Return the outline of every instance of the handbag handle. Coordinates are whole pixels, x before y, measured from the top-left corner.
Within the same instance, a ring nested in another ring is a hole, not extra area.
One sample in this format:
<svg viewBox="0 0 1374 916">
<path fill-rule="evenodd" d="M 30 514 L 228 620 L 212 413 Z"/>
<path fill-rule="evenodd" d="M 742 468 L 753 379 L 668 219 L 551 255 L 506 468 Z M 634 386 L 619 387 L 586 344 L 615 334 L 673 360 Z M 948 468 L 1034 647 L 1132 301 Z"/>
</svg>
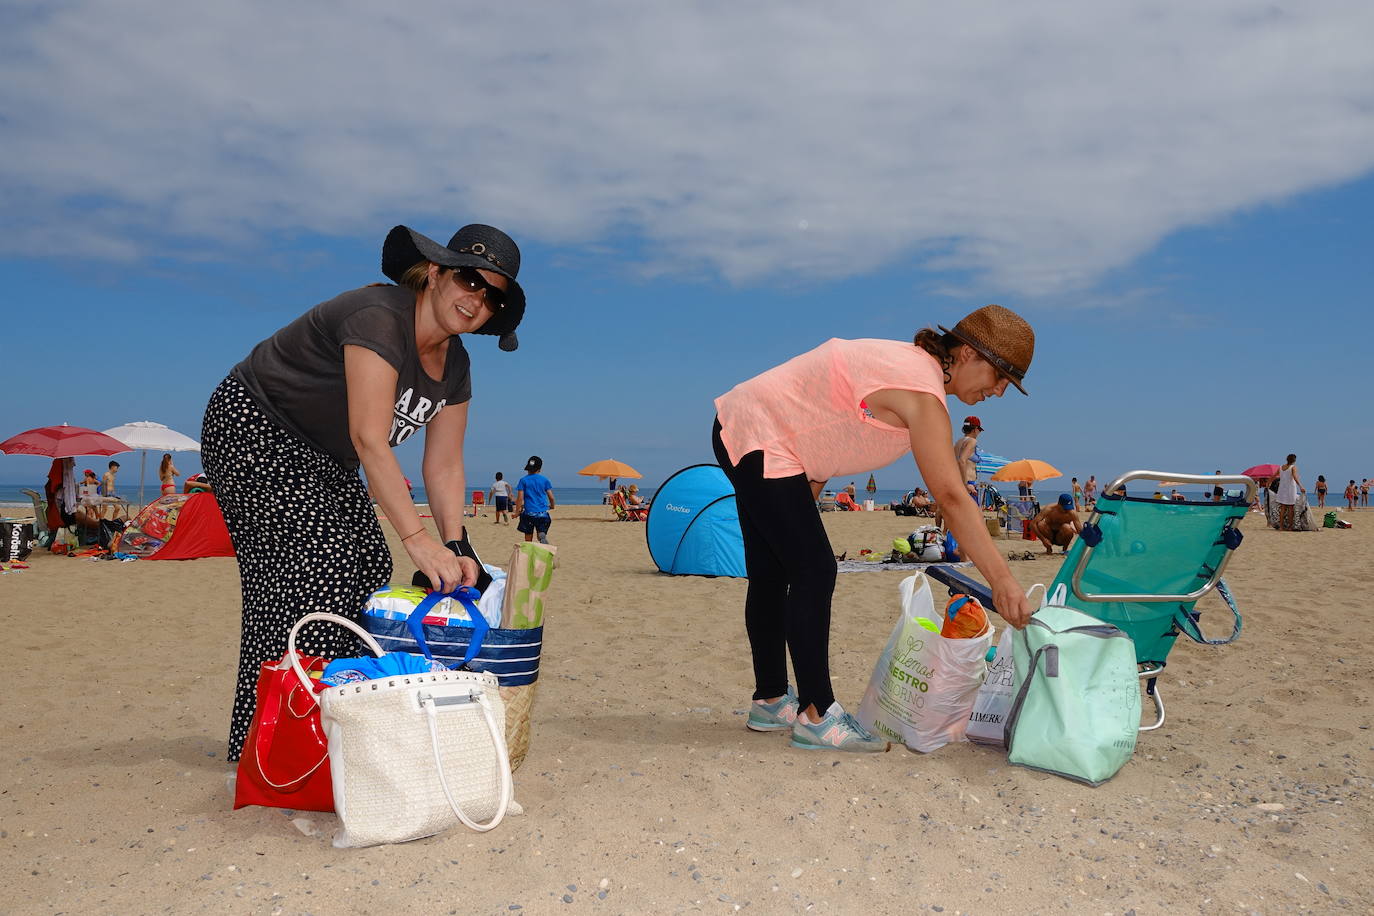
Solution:
<svg viewBox="0 0 1374 916">
<path fill-rule="evenodd" d="M 497 754 L 500 780 L 500 799 L 497 811 L 487 824 L 479 824 L 468 817 L 452 796 L 447 783 L 439 744 L 436 707 L 432 699 L 424 705 L 426 711 L 437 772 L 442 790 L 451 809 L 463 824 L 474 831 L 485 832 L 497 826 L 504 817 L 513 795 L 513 785 L 507 748 L 503 734 L 498 730 L 489 700 L 484 690 L 475 689 L 471 695 L 474 701 L 480 706 Z"/>
<path fill-rule="evenodd" d="M 288 714 L 296 718 L 306 718 L 297 715 L 291 707 L 291 701 L 296 689 L 301 689 L 301 685 L 293 683 L 283 703 L 279 703 L 277 709 L 263 709 L 253 749 L 258 774 L 268 786 L 279 791 L 287 791 L 299 786 L 328 759 L 327 749 L 318 761 L 297 778 L 281 783 L 274 782 L 268 775 L 263 760 L 265 747 L 268 756 L 280 716 L 280 709 L 284 704 Z M 307 687 L 313 699 L 311 710 L 318 706 L 318 699 L 314 697 L 313 688 Z M 311 661 L 311 670 L 324 659 L 317 658 Z M 283 670 L 280 661 L 274 670 Z"/>
<path fill-rule="evenodd" d="M 293 669 L 301 683 L 309 690 L 313 690 L 313 685 L 299 662 L 299 654 L 296 650 L 296 640 L 298 632 L 308 623 L 318 621 L 334 623 L 350 630 L 361 639 L 368 650 L 378 657 L 384 656 L 385 652 L 372 636 L 354 622 L 338 614 L 314 612 L 301 617 L 292 628 L 288 636 L 287 647 Z"/>
<path fill-rule="evenodd" d="M 434 589 L 420 602 L 407 618 L 407 628 L 425 658 L 432 661 L 432 653 L 424 635 L 423 617 L 442 600 L 451 598 L 460 602 L 467 610 L 472 623 L 473 634 L 464 657 L 460 663 L 450 666 L 451 671 L 464 668 L 479 652 L 490 626 L 478 608 L 472 596 L 481 594 L 466 586 L 460 586 L 447 594 Z"/>
</svg>

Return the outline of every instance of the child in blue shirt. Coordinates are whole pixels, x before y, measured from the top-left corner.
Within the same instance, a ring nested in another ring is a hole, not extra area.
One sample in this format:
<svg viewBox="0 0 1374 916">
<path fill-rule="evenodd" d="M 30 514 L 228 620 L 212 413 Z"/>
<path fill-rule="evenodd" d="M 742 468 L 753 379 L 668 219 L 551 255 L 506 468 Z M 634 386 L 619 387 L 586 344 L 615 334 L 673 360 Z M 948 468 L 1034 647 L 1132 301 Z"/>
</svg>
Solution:
<svg viewBox="0 0 1374 916">
<path fill-rule="evenodd" d="M 515 487 L 516 497 L 517 530 L 523 533 L 525 542 L 531 542 L 536 533 L 540 543 L 547 544 L 547 532 L 551 522 L 549 511 L 557 505 L 551 482 L 540 473 L 542 469 L 542 458 L 532 455 L 525 466 L 526 475 L 519 480 Z"/>
</svg>

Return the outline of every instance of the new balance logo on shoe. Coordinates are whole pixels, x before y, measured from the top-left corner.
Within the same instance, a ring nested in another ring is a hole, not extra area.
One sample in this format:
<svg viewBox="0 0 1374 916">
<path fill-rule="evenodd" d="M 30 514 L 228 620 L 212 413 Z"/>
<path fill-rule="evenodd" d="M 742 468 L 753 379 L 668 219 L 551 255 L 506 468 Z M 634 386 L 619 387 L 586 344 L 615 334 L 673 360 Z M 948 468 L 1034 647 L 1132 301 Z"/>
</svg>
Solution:
<svg viewBox="0 0 1374 916">
<path fill-rule="evenodd" d="M 833 725 L 821 736 L 821 740 L 828 743 L 837 748 L 842 746 L 849 734 L 848 730 L 839 725 Z"/>
</svg>

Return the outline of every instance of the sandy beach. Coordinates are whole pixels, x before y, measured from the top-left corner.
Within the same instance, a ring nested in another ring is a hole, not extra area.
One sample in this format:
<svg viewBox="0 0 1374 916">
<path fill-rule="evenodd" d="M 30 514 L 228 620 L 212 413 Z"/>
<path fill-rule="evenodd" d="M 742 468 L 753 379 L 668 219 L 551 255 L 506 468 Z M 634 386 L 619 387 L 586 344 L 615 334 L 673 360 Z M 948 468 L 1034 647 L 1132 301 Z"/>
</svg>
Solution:
<svg viewBox="0 0 1374 916">
<path fill-rule="evenodd" d="M 1362 650 L 1374 639 L 1369 597 L 1374 590 L 1374 511 L 1341 512 L 1354 529 L 1280 534 L 1252 515 L 1228 577 L 1246 620 L 1241 641 L 1219 649 L 1180 641 L 1169 659 L 1166 726 L 1142 736 L 1135 757 L 1115 779 L 1096 789 L 1008 765 L 1000 752 L 964 743 L 923 756 L 900 748 L 873 757 L 805 752 L 743 728 L 751 681 L 742 617 L 744 580 L 664 577 L 650 563 L 641 524 L 610 522 L 600 507 L 559 507 L 549 539 L 560 547 L 529 757 L 516 774 L 516 796 L 526 810 L 486 835 L 463 830 L 401 846 L 346 851 L 330 847 L 334 816 L 231 806 L 224 753 L 240 618 L 235 560 L 92 562 L 35 552 L 29 570 L 0 577 L 0 609 L 15 662 L 0 715 L 0 848 L 7 854 L 0 911 L 11 913 L 673 913 L 686 912 L 1201 913 L 1374 912 L 1374 807 L 1371 803 L 1374 690 Z M 899 571 L 839 575 L 831 651 L 837 697 L 854 710 L 896 615 Z M 881 549 L 915 521 L 876 512 L 826 515 L 835 552 Z M 470 526 L 472 540 L 489 561 L 503 562 L 518 534 L 481 517 Z M 1060 560 L 1043 557 L 1011 566 L 1024 585 L 1051 580 Z M 1224 605 L 1213 595 L 1200 605 L 1213 631 L 1226 623 Z M 410 578 L 393 530 L 385 526 L 398 563 L 393 580 Z M 1038 546 L 1007 539 L 1006 552 Z"/>
</svg>

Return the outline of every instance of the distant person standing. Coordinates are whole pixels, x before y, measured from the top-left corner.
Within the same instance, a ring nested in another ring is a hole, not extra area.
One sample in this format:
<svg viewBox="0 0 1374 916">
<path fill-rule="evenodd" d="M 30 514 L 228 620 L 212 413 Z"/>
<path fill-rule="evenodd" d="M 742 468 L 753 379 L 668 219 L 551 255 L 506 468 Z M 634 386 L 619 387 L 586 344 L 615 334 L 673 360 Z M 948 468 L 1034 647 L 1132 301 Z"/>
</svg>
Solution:
<svg viewBox="0 0 1374 916">
<path fill-rule="evenodd" d="M 954 445 L 955 456 L 963 479 L 970 495 L 977 499 L 976 464 L 975 452 L 977 445 L 977 439 L 983 430 L 978 416 L 969 416 L 964 419 L 962 427 L 962 436 Z"/>
<path fill-rule="evenodd" d="M 1295 508 L 1299 492 L 1306 492 L 1299 479 L 1295 454 L 1289 454 L 1279 472 L 1279 484 L 1276 497 L 1279 508 L 1279 530 L 1295 530 Z"/>
<path fill-rule="evenodd" d="M 1362 479 L 1360 487 L 1360 505 L 1363 507 L 1368 507 L 1368 501 L 1370 484 L 1368 479 Z"/>
<path fill-rule="evenodd" d="M 1090 476 L 1083 486 L 1084 504 L 1085 509 L 1091 509 L 1095 503 L 1098 487 L 1094 474 Z"/>
<path fill-rule="evenodd" d="M 108 465 L 108 469 L 101 478 L 100 488 L 101 494 L 106 497 L 112 497 L 116 496 L 116 478 L 120 465 L 117 461 L 111 460 Z"/>
<path fill-rule="evenodd" d="M 1219 503 L 1224 499 L 1224 491 L 1223 487 L 1219 485 L 1214 485 L 1212 492 L 1212 501 Z M 1221 472 L 1218 468 L 1214 473 L 1219 476 Z"/>
<path fill-rule="evenodd" d="M 175 478 L 180 475 L 180 471 L 175 467 L 170 453 L 164 453 L 159 469 L 159 477 L 161 485 L 161 495 L 165 496 L 176 492 Z"/>
<path fill-rule="evenodd" d="M 1324 475 L 1318 475 L 1315 486 L 1315 490 L 1318 498 L 1318 507 L 1325 507 L 1325 500 L 1328 490 L 1328 486 Z"/>
<path fill-rule="evenodd" d="M 495 508 L 495 520 L 492 524 L 501 524 L 504 516 L 504 524 L 509 524 L 510 519 L 509 515 L 511 494 L 511 485 L 503 479 L 503 472 L 496 472 L 495 479 L 490 491 L 489 495 Z"/>
<path fill-rule="evenodd" d="M 1071 488 L 1075 511 L 1082 511 L 1084 507 L 1084 490 L 1077 477 L 1071 478 Z"/>
<path fill-rule="evenodd" d="M 1344 495 L 1347 501 L 1347 508 L 1351 510 L 1357 507 L 1358 497 L 1358 489 L 1352 478 L 1349 482 L 1345 490 Z"/>
<path fill-rule="evenodd" d="M 531 542 L 537 534 L 540 544 L 548 544 L 547 533 L 551 523 L 550 511 L 557 504 L 550 480 L 542 475 L 542 458 L 532 455 L 525 466 L 526 475 L 516 483 L 516 513 L 518 517 L 517 530 L 523 534 L 525 542 Z"/>
</svg>

